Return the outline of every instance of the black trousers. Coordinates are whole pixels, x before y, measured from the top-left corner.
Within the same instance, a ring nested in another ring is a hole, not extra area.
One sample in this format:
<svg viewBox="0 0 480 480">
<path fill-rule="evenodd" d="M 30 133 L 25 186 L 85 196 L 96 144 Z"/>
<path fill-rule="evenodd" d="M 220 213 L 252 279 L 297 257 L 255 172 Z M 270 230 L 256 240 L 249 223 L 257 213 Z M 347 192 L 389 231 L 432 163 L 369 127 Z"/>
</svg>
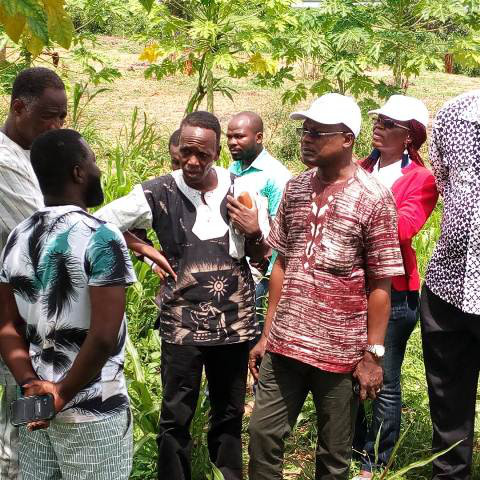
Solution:
<svg viewBox="0 0 480 480">
<path fill-rule="evenodd" d="M 161 372 L 163 387 L 163 397 L 157 442 L 158 446 L 158 478 L 164 480 L 191 480 L 191 457 L 192 441 L 189 428 L 195 412 L 200 391 L 203 367 L 208 381 L 209 396 L 211 407 L 208 440 L 208 447 L 211 460 L 223 473 L 225 480 L 242 480 L 242 449 L 241 434 L 245 400 L 248 359 L 248 342 L 228 345 L 205 347 L 185 346 L 162 342 Z"/>
<path fill-rule="evenodd" d="M 463 440 L 459 445 L 433 462 L 433 479 L 465 480 L 470 478 L 474 429 L 475 407 L 480 361 L 480 316 L 466 313 L 441 299 L 424 286 L 421 297 L 421 312 L 422 340 L 433 430 L 432 448 L 434 452 L 442 451 L 458 441 Z"/>
</svg>

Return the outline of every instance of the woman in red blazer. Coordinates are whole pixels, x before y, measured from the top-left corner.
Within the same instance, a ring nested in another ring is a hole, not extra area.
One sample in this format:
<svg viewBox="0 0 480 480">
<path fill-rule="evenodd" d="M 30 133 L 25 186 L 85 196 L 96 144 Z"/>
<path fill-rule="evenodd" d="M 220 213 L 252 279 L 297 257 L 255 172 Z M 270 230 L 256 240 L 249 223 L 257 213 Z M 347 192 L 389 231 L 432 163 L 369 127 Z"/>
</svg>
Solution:
<svg viewBox="0 0 480 480">
<path fill-rule="evenodd" d="M 423 102 L 415 98 L 401 95 L 394 95 L 379 109 L 368 112 L 373 116 L 374 124 L 372 143 L 374 149 L 370 155 L 361 162 L 362 166 L 392 191 L 398 210 L 398 231 L 405 271 L 404 275 L 392 279 L 391 313 L 385 339 L 384 372 L 384 386 L 373 403 L 372 423 L 368 426 L 362 405 L 359 412 L 353 449 L 363 453 L 361 457 L 362 464 L 360 474 L 354 479 L 359 480 L 371 478 L 375 462 L 374 446 L 379 429 L 381 428 L 377 466 L 383 466 L 387 463 L 400 432 L 401 409 L 402 405 L 400 377 L 402 364 L 408 339 L 416 325 L 420 283 L 415 251 L 412 247 L 412 239 L 420 231 L 435 207 L 438 198 L 438 194 L 433 174 L 423 163 L 418 151 L 427 138 L 426 129 L 428 122 L 428 111 Z"/>
</svg>

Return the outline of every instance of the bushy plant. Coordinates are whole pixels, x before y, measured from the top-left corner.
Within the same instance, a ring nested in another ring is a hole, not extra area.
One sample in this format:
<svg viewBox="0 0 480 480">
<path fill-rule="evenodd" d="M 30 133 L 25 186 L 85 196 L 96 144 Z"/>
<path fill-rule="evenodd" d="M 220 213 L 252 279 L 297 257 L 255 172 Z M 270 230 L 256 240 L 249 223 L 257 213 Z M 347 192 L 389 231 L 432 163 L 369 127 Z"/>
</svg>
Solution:
<svg viewBox="0 0 480 480">
<path fill-rule="evenodd" d="M 147 28 L 149 20 L 145 11 L 137 0 L 105 0 L 101 2 L 94 0 L 67 0 L 66 4 L 66 8 L 71 17 L 76 30 L 98 34 L 128 36 L 140 33 Z"/>
</svg>

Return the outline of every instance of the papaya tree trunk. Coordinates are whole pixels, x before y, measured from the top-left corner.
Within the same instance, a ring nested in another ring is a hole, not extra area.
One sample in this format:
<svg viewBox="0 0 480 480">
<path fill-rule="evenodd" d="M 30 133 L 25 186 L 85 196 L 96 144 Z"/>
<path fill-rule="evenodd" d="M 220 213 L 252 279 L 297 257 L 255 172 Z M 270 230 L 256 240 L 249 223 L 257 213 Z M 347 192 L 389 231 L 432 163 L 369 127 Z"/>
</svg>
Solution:
<svg viewBox="0 0 480 480">
<path fill-rule="evenodd" d="M 448 54 L 445 54 L 444 59 L 445 72 L 449 74 L 452 74 L 453 72 L 453 65 L 454 67 L 453 60 L 453 56 L 454 55 L 446 53 Z"/>
<path fill-rule="evenodd" d="M 207 69 L 207 79 L 206 77 L 207 83 L 207 111 L 211 113 L 215 112 L 214 111 L 214 92 L 213 77 L 213 73 L 211 67 Z"/>
</svg>

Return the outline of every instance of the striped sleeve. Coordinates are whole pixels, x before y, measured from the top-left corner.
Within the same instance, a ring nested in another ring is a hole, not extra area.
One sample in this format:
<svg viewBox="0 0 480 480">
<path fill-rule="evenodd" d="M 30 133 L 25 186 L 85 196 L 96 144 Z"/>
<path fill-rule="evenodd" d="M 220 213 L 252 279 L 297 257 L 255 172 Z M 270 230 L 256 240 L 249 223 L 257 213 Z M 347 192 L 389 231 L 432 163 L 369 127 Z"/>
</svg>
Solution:
<svg viewBox="0 0 480 480">
<path fill-rule="evenodd" d="M 396 209 L 393 198 L 389 195 L 384 195 L 374 206 L 370 216 L 370 220 L 366 229 L 364 241 L 365 245 L 366 272 L 368 277 L 375 279 L 386 278 L 390 278 L 404 274 L 403 261 L 399 245 Z"/>
<path fill-rule="evenodd" d="M 271 228 L 270 233 L 268 237 L 267 242 L 271 247 L 279 253 L 284 256 L 286 255 L 287 245 L 287 231 L 285 211 L 286 211 L 286 191 L 285 191 L 282 198 L 276 215 Z"/>
</svg>

